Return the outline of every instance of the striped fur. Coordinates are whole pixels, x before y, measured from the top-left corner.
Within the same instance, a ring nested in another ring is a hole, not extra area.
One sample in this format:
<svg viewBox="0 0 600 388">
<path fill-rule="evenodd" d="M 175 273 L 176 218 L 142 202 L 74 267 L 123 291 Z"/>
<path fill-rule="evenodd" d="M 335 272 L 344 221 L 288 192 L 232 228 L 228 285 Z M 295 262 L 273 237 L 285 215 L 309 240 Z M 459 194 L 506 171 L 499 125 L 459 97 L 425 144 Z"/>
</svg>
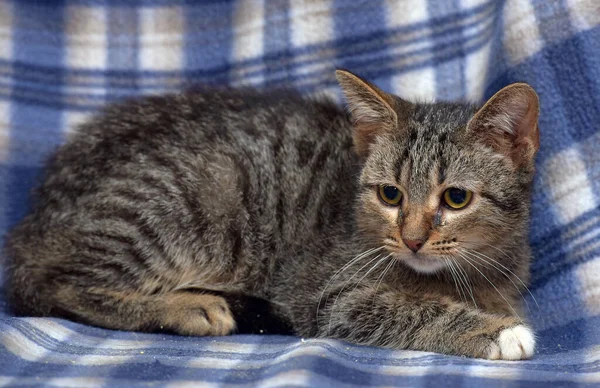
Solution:
<svg viewBox="0 0 600 388">
<path fill-rule="evenodd" d="M 34 209 L 8 238 L 7 255 L 11 260 L 8 285 L 11 302 L 18 314 L 60 316 L 108 328 L 144 331 L 168 331 L 188 335 L 222 335 L 236 331 L 236 320 L 248 331 L 290 330 L 298 335 L 339 338 L 362 344 L 433 351 L 474 357 L 516 359 L 531 357 L 534 339 L 517 312 L 528 272 L 530 255 L 526 239 L 534 149 L 520 165 L 488 143 L 503 133 L 488 133 L 482 125 L 488 116 L 513 114 L 492 99 L 479 113 L 471 104 L 412 104 L 376 89 L 361 90 L 366 83 L 348 73 L 339 73 L 356 123 L 355 130 L 346 114 L 330 101 L 305 99 L 290 91 L 202 90 L 138 100 L 110 107 L 85 125 L 56 154 L 36 195 Z M 461 213 L 442 208 L 439 188 L 459 184 L 475 191 L 474 203 Z M 395 184 L 409 190 L 395 217 L 375 196 L 378 186 Z M 428 239 L 421 253 L 415 255 L 399 242 L 413 220 L 427 228 Z M 358 121 L 362 109 L 370 107 L 376 112 L 390 110 L 366 139 Z M 267 320 L 254 320 L 247 316 L 256 300 L 266 302 Z M 435 260 L 438 269 L 428 274 L 420 267 Z M 453 265 L 457 265 L 465 284 L 458 287 Z M 526 336 L 511 338 L 510 328 Z M 376 107 L 382 95 L 390 103 Z M 465 299 L 468 282 L 472 301 Z M 352 141 L 363 146 L 358 155 Z M 447 259 L 454 253 L 464 260 Z M 387 244 L 389 236 L 399 244 Z"/>
</svg>

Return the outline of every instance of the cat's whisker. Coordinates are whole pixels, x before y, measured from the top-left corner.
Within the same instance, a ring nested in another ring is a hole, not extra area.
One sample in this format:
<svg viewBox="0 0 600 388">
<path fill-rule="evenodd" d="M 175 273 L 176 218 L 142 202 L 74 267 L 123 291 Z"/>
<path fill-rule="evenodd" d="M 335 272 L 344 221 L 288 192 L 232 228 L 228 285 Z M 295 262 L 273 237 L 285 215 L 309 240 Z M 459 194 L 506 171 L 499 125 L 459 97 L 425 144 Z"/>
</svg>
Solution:
<svg viewBox="0 0 600 388">
<path fill-rule="evenodd" d="M 489 260 L 500 266 L 514 276 L 521 284 L 527 291 L 534 301 L 539 311 L 540 308 L 536 299 L 533 294 L 528 287 L 519 276 L 518 277 L 515 273 L 498 261 L 483 253 L 473 249 L 465 248 L 470 251 L 479 255 L 483 256 Z M 492 245 L 488 244 L 483 244 L 495 249 L 504 254 L 507 258 L 512 260 L 509 255 L 502 250 Z"/>
<path fill-rule="evenodd" d="M 476 240 L 478 241 L 472 240 L 460 240 L 461 243 L 465 243 L 473 245 L 484 245 L 488 247 L 492 248 L 503 254 L 508 260 L 513 261 L 515 259 L 503 250 L 496 246 L 482 241 Z"/>
<path fill-rule="evenodd" d="M 327 287 L 335 277 L 339 275 L 344 271 L 348 269 L 351 266 L 362 259 L 378 252 L 383 249 L 384 249 L 384 245 L 379 247 L 370 249 L 360 254 L 351 260 L 343 266 L 339 270 L 335 272 L 329 280 L 324 289 L 324 291 Z"/>
<path fill-rule="evenodd" d="M 358 281 L 353 289 L 353 292 L 359 285 L 369 274 L 383 263 L 389 258 L 393 255 L 391 254 L 389 254 L 380 260 L 363 275 L 359 281 Z"/>
<path fill-rule="evenodd" d="M 456 277 L 456 272 L 450 260 L 444 257 L 444 261 L 446 264 L 454 282 L 454 287 L 455 287 L 461 302 L 464 302 L 464 294 L 461 283 L 460 285 Z"/>
<path fill-rule="evenodd" d="M 449 258 L 445 257 L 442 257 L 447 266 L 449 270 L 454 283 L 461 302 L 466 302 L 466 301 L 462 299 L 464 295 L 466 300 L 466 297 L 462 288 L 462 284 L 460 286 L 457 280 L 455 271 L 454 267 Z"/>
<path fill-rule="evenodd" d="M 376 286 L 372 301 L 372 305 L 374 305 L 375 299 L 377 295 L 380 286 L 384 279 L 387 272 L 396 264 L 397 260 L 391 255 L 387 256 L 392 258 L 390 262 L 385 268 L 383 272 L 379 275 L 375 282 Z"/>
<path fill-rule="evenodd" d="M 467 303 L 468 298 L 467 297 L 467 291 L 470 291 L 469 286 L 464 280 L 461 275 L 459 271 L 460 265 L 459 267 L 458 263 L 450 259 L 450 263 L 453 267 L 454 270 L 456 274 L 457 280 L 464 296 L 464 303 Z"/>
<path fill-rule="evenodd" d="M 470 255 L 471 259 L 482 261 L 492 267 L 498 271 L 510 281 L 513 285 L 525 303 L 529 311 L 531 311 L 528 303 L 518 286 L 510 276 L 506 272 L 501 269 L 497 267 L 491 262 L 480 255 L 479 252 L 466 249 L 462 247 L 461 251 L 466 254 Z M 497 261 L 496 264 L 500 264 Z M 494 260 L 490 258 L 490 260 Z"/>
<path fill-rule="evenodd" d="M 520 315 L 519 315 L 508 300 L 496 286 L 482 271 L 477 268 L 477 266 L 472 263 L 470 259 L 460 252 L 457 252 L 460 257 L 462 258 L 469 264 L 488 282 L 508 305 L 509 307 L 515 315 L 517 318 L 521 319 Z"/>
<path fill-rule="evenodd" d="M 454 258 L 450 258 L 451 262 L 456 266 L 456 269 L 457 275 L 467 290 L 472 301 L 476 309 L 478 306 L 474 297 L 472 285 L 470 281 L 469 280 L 468 276 L 464 270 Z M 465 303 L 466 301 L 466 295 L 465 297 Z"/>
<path fill-rule="evenodd" d="M 365 268 L 373 262 L 379 259 L 382 255 L 380 253 L 379 255 L 372 259 L 364 265 L 357 270 L 350 278 L 345 281 L 343 286 L 338 293 L 333 303 L 329 314 L 330 316 L 328 328 L 328 335 L 329 335 L 331 327 L 331 320 L 335 306 L 341 294 L 356 275 L 358 274 Z M 329 299 L 326 299 L 326 303 L 327 301 Z"/>
<path fill-rule="evenodd" d="M 533 294 L 530 290 L 528 286 L 523 282 L 521 278 L 508 268 L 499 262 L 486 255 L 481 252 L 472 249 L 466 248 L 473 252 L 477 252 L 478 254 L 482 255 L 491 260 L 506 270 L 514 276 L 521 284 L 524 287 L 531 297 L 539 310 L 541 309 L 536 299 Z M 513 260 L 508 254 L 501 249 L 493 245 L 485 243 L 481 243 L 481 244 L 497 250 L 510 260 Z M 474 242 L 464 241 L 468 243 L 474 244 Z"/>
<path fill-rule="evenodd" d="M 384 249 L 384 245 L 376 248 L 372 248 L 356 256 L 343 266 L 337 271 L 332 275 L 324 287 L 322 291 L 318 300 L 317 306 L 316 317 L 317 327 L 319 322 L 319 312 L 322 300 L 323 297 L 327 289 L 334 279 L 341 274 L 350 267 L 361 260 Z M 326 303 L 328 299 L 327 296 Z"/>
<path fill-rule="evenodd" d="M 469 278 L 467 272 L 455 261 L 459 273 L 461 273 L 464 280 L 468 287 L 469 291 L 469 293 L 476 308 L 479 308 L 475 300 L 473 292 L 473 287 L 472 283 Z"/>
</svg>

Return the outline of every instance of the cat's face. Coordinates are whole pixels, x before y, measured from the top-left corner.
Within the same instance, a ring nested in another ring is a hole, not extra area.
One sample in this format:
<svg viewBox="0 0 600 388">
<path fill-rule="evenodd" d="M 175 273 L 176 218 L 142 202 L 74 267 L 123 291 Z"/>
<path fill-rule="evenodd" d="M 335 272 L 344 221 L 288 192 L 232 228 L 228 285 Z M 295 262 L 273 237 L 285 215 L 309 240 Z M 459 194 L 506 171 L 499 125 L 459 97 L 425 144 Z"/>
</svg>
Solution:
<svg viewBox="0 0 600 388">
<path fill-rule="evenodd" d="M 452 255 L 461 257 L 466 262 L 477 259 L 477 253 L 505 245 L 506 240 L 525 234 L 528 226 L 530 188 L 533 172 L 533 158 L 538 147 L 537 117 L 538 113 L 537 97 L 529 85 L 515 84 L 498 93 L 481 109 L 465 104 L 410 104 L 386 93 L 348 73 L 337 74 L 347 97 L 356 124 L 355 144 L 364 161 L 357 207 L 357 215 L 361 231 L 405 264 L 421 273 L 433 273 L 447 266 Z"/>
</svg>

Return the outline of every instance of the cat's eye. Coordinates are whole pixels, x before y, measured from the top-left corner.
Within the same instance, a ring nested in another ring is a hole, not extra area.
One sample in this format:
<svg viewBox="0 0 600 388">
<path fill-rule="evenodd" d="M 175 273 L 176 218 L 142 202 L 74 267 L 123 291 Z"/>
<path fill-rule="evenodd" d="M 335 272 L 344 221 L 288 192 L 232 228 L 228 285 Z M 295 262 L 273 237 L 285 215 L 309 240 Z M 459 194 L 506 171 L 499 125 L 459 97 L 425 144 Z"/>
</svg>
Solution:
<svg viewBox="0 0 600 388">
<path fill-rule="evenodd" d="M 459 209 L 463 208 L 468 205 L 470 201 L 472 196 L 472 192 L 470 191 L 457 188 L 448 188 L 444 193 L 443 197 L 444 203 L 446 206 L 452 209 Z"/>
<path fill-rule="evenodd" d="M 400 204 L 402 197 L 402 192 L 397 188 L 393 186 L 385 185 L 379 186 L 379 196 L 382 201 L 386 204 L 392 206 L 397 206 Z"/>
</svg>

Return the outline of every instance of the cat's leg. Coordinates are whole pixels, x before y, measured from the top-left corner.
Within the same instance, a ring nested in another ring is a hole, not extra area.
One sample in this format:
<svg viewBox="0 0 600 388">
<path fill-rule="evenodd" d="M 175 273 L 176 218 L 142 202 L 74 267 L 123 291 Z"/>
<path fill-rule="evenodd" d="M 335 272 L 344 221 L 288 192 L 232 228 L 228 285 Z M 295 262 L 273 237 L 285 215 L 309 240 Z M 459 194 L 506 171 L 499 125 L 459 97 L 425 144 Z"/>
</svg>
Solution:
<svg viewBox="0 0 600 388">
<path fill-rule="evenodd" d="M 378 292 L 372 286 L 358 287 L 351 286 L 347 292 L 343 292 L 337 297 L 339 291 L 331 293 L 319 310 L 318 329 L 318 336 L 343 339 L 355 343 L 401 349 L 421 350 L 479 358 L 513 360 L 530 358 L 534 353 L 535 340 L 532 330 L 517 317 L 491 314 L 473 308 L 445 297 L 433 296 L 417 296 L 403 293 L 397 290 L 381 287 Z"/>
<path fill-rule="evenodd" d="M 153 295 L 146 295 L 136 292 L 122 292 L 100 288 L 78 289 L 69 286 L 60 288 L 54 297 L 54 313 L 70 318 L 91 324 L 115 329 L 143 331 L 171 331 L 179 334 L 200 336 L 232 334 L 236 327 L 236 323 L 227 301 L 222 296 L 206 293 L 199 293 L 184 291 Z"/>
<path fill-rule="evenodd" d="M 185 335 L 226 335 L 235 330 L 236 324 L 228 303 L 223 297 L 210 292 L 176 291 L 167 275 L 168 268 L 162 271 L 151 271 L 143 260 L 130 255 L 129 240 L 125 238 L 116 246 L 106 244 L 107 239 L 94 240 L 94 245 L 82 238 L 75 240 L 79 245 L 75 246 L 73 241 L 63 239 L 53 244 L 35 239 L 36 234 L 23 234 L 19 240 L 14 240 L 8 256 L 16 259 L 8 266 L 10 273 L 7 286 L 10 304 L 16 314 L 28 316 L 58 316 L 81 322 L 114 329 L 144 331 L 170 331 Z"/>
</svg>

